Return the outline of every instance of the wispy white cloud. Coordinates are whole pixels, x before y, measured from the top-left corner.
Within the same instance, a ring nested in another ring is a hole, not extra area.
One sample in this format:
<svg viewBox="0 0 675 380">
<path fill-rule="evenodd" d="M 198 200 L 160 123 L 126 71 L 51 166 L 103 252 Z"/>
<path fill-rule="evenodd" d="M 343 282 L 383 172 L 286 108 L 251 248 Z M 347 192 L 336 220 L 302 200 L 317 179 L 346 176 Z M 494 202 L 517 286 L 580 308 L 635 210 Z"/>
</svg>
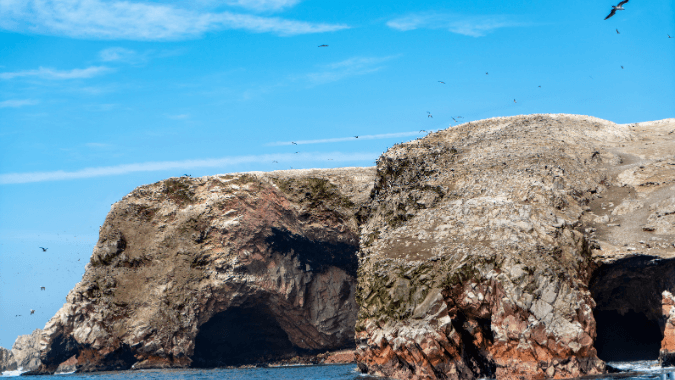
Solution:
<svg viewBox="0 0 675 380">
<path fill-rule="evenodd" d="M 275 142 L 265 144 L 265 146 L 280 146 L 297 145 L 318 144 L 323 143 L 350 142 L 364 140 L 369 140 L 393 138 L 416 136 L 425 135 L 431 131 L 419 131 L 417 132 L 405 132 L 370 135 L 359 135 L 358 138 L 354 136 L 347 137 L 331 138 L 326 139 L 304 140 L 293 141 Z"/>
<path fill-rule="evenodd" d="M 257 11 L 276 11 L 294 6 L 302 0 L 226 0 L 225 3 L 229 5 L 237 6 Z"/>
<path fill-rule="evenodd" d="M 448 13 L 413 13 L 391 20 L 386 23 L 391 28 L 403 31 L 419 29 L 444 29 L 454 33 L 475 37 L 480 37 L 500 28 L 524 26 L 528 25 L 527 23 L 517 22 L 508 16 L 502 15 L 473 15 L 473 16 Z"/>
<path fill-rule="evenodd" d="M 38 100 L 30 99 L 8 99 L 10 100 L 0 101 L 0 108 L 17 108 L 25 106 L 35 105 L 39 103 L 39 101 Z"/>
<path fill-rule="evenodd" d="M 179 8 L 173 5 L 130 1 L 74 0 L 0 0 L 0 28 L 12 31 L 65 36 L 88 39 L 170 40 L 196 37 L 208 32 L 226 29 L 237 29 L 260 33 L 268 32 L 283 35 L 293 35 L 336 31 L 349 27 L 341 24 L 314 23 L 271 17 L 266 17 L 228 12 L 209 12 L 201 10 Z M 284 0 L 259 0 L 257 4 L 274 4 L 283 5 Z M 254 0 L 239 0 L 243 4 L 255 5 Z M 285 0 L 289 4 L 293 1 Z"/>
<path fill-rule="evenodd" d="M 74 171 L 56 171 L 0 174 L 0 184 L 14 184 L 81 179 L 119 175 L 141 172 L 146 172 L 193 169 L 198 168 L 225 168 L 241 164 L 260 163 L 271 163 L 275 161 L 282 163 L 301 163 L 324 162 L 330 159 L 334 162 L 348 162 L 371 161 L 378 157 L 380 153 L 350 153 L 334 152 L 331 153 L 270 154 L 260 155 L 237 156 L 211 159 L 153 162 L 139 163 L 102 167 L 87 168 Z"/>
<path fill-rule="evenodd" d="M 354 57 L 341 61 L 321 66 L 322 70 L 310 73 L 305 76 L 312 84 L 322 84 L 337 81 L 349 77 L 372 73 L 380 70 L 385 66 L 379 65 L 398 56 L 389 56 L 387 57 Z"/>
<path fill-rule="evenodd" d="M 127 49 L 120 47 L 112 47 L 100 51 L 99 56 L 100 60 L 104 62 L 114 62 L 135 63 L 142 62 L 146 60 L 144 56 L 140 54 L 133 50 Z"/>
<path fill-rule="evenodd" d="M 103 66 L 92 66 L 84 69 L 58 70 L 50 68 L 40 67 L 37 69 L 12 72 L 6 72 L 0 73 L 0 79 L 11 79 L 23 77 L 37 77 L 45 79 L 61 80 L 90 78 L 99 75 L 112 71 L 113 69 Z"/>
<path fill-rule="evenodd" d="M 188 114 L 179 114 L 175 115 L 166 115 L 167 118 L 174 120 L 182 120 L 187 119 L 191 116 Z"/>
</svg>

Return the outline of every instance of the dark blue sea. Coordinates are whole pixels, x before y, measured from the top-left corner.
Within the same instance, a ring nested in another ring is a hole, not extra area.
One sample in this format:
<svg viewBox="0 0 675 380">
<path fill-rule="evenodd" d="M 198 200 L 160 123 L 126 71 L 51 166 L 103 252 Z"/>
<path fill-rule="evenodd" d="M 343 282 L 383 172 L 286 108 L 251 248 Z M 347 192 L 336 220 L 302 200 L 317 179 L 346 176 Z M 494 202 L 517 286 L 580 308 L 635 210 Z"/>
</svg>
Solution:
<svg viewBox="0 0 675 380">
<path fill-rule="evenodd" d="M 79 374 L 75 373 L 46 376 L 38 376 L 22 377 L 27 380 L 49 379 L 53 380 L 247 380 L 251 379 L 296 380 L 383 380 L 379 378 L 360 374 L 354 364 L 347 365 L 329 365 L 293 366 L 266 368 L 214 369 L 162 370 L 136 370 Z M 629 379 L 642 380 L 675 380 L 675 368 L 660 368 L 657 361 L 637 361 L 633 362 L 608 362 L 612 367 L 628 372 L 601 376 L 593 376 L 593 380 L 625 380 Z M 11 371 L 3 373 L 0 377 L 15 377 L 20 375 L 22 371 Z"/>
<path fill-rule="evenodd" d="M 135 370 L 111 372 L 58 374 L 49 376 L 40 376 L 20 377 L 26 380 L 35 380 L 49 378 L 53 380 L 246 380 L 250 379 L 295 380 L 351 380 L 380 379 L 365 375 L 359 373 L 355 364 L 346 365 L 328 365 L 292 366 L 264 368 L 216 369 L 159 370 Z M 10 371 L 3 373 L 2 377 L 20 376 L 21 371 Z"/>
</svg>

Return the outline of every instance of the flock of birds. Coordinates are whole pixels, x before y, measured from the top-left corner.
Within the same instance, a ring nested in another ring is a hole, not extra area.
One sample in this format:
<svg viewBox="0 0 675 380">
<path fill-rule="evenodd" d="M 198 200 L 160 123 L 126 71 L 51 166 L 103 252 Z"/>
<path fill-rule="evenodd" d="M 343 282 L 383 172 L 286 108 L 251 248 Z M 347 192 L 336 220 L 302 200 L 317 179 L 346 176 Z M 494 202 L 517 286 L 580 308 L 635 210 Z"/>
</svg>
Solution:
<svg viewBox="0 0 675 380">
<path fill-rule="evenodd" d="M 608 19 L 615 15 L 616 11 L 624 10 L 626 9 L 622 6 L 630 1 L 628 0 L 623 0 L 613 7 L 610 13 L 604 20 Z M 330 46 L 327 44 L 322 44 L 317 46 L 320 48 L 325 48 Z M 432 112 L 427 111 L 427 118 L 433 118 Z M 439 80 L 437 82 L 441 84 L 445 85 L 447 82 Z M 459 123 L 458 119 L 451 117 L 455 123 Z M 617 34 L 621 34 L 617 27 L 616 32 Z M 516 99 L 513 99 L 514 104 L 518 103 Z M 426 130 L 420 130 L 420 133 L 427 132 Z M 292 145 L 297 145 L 297 142 L 291 142 Z M 279 162 L 275 160 L 271 162 L 276 164 Z M 620 65 L 621 69 L 625 69 L 623 65 Z M 489 72 L 485 72 L 485 75 L 489 75 Z M 668 38 L 672 38 L 668 33 Z M 456 118 L 462 118 L 460 115 Z M 541 88 L 540 84 L 537 88 Z M 353 137 L 358 138 L 358 135 Z M 299 153 L 298 151 L 294 153 Z"/>
<path fill-rule="evenodd" d="M 612 7 L 612 11 L 605 17 L 604 21 L 608 19 L 615 15 L 617 11 L 621 11 L 626 9 L 622 6 L 630 1 L 628 0 L 623 0 L 616 5 Z M 459 123 L 458 119 L 464 118 L 461 116 L 457 116 L 457 118 L 453 117 L 452 118 L 455 123 Z M 317 46 L 320 48 L 326 48 L 330 46 L 327 44 L 322 44 Z M 434 118 L 430 111 L 427 111 L 427 118 Z M 44 253 L 49 249 L 44 247 L 39 247 Z M 30 315 L 34 314 L 36 310 L 30 309 Z M 427 130 L 420 130 L 420 133 L 427 133 Z M 439 80 L 438 83 L 445 85 L 445 82 Z M 44 287 L 40 287 L 41 292 L 47 289 Z M 621 34 L 617 27 L 616 32 L 617 34 Z M 274 159 L 273 163 L 277 164 L 279 162 Z M 299 145 L 295 142 L 290 142 L 294 145 Z M 517 103 L 516 99 L 512 99 L 514 103 Z M 672 38 L 668 33 L 667 35 L 668 38 Z M 489 71 L 484 74 L 489 76 Z M 358 134 L 353 138 L 358 139 Z M 20 317 L 22 315 L 17 314 L 16 317 Z M 190 175 L 186 174 L 184 176 L 190 177 Z M 621 69 L 624 69 L 624 66 L 621 66 Z M 537 86 L 540 88 L 542 86 Z"/>
</svg>

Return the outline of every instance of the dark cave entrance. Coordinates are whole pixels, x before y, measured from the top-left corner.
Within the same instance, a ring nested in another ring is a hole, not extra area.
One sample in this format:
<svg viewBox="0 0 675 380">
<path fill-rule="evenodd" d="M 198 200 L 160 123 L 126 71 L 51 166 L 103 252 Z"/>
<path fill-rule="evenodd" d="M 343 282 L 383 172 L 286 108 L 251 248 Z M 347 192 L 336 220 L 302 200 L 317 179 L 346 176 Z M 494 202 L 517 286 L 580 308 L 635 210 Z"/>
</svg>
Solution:
<svg viewBox="0 0 675 380">
<path fill-rule="evenodd" d="M 603 264 L 594 271 L 589 287 L 596 304 L 594 311 L 597 335 L 595 342 L 595 347 L 599 358 L 606 361 L 656 360 L 658 358 L 665 322 L 661 309 L 662 293 L 665 289 L 672 291 L 675 286 L 675 260 L 666 260 L 651 256 L 636 256 L 618 260 L 608 264 Z"/>
<path fill-rule="evenodd" d="M 195 341 L 195 348 L 193 358 L 193 367 L 206 368 L 243 365 L 289 358 L 295 356 L 300 350 L 293 346 L 286 333 L 281 327 L 274 316 L 266 305 L 262 303 L 251 306 L 233 307 L 215 315 L 208 321 L 201 326 Z"/>
</svg>

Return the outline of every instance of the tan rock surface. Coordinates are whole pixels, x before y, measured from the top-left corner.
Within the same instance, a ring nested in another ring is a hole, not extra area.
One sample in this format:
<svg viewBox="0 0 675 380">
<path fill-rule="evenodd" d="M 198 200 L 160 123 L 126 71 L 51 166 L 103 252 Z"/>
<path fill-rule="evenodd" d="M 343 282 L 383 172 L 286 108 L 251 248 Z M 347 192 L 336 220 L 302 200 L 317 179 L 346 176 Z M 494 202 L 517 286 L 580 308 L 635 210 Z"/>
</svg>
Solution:
<svg viewBox="0 0 675 380">
<path fill-rule="evenodd" d="M 36 329 L 29 335 L 22 335 L 18 337 L 10 350 L 5 349 L 0 347 L 0 373 L 4 371 L 13 371 L 17 370 L 24 371 L 32 371 L 37 369 L 40 365 L 40 341 L 43 331 L 40 329 Z"/>
<path fill-rule="evenodd" d="M 138 188 L 112 206 L 82 280 L 68 295 L 67 302 L 47 324 L 43 335 L 41 372 L 110 370 L 114 369 L 228 365 L 281 359 L 303 353 L 353 347 L 356 312 L 354 297 L 358 242 L 358 231 L 354 214 L 373 185 L 373 168 L 347 168 L 343 169 L 239 174 L 194 178 L 174 178 Z"/>
<path fill-rule="evenodd" d="M 362 212 L 361 249 L 357 298 L 360 308 L 357 324 L 357 360 L 362 370 L 377 375 L 416 379 L 497 377 L 503 379 L 575 377 L 604 371 L 593 344 L 597 332 L 592 310 L 595 305 L 588 288 L 594 266 L 619 259 L 632 252 L 625 249 L 645 241 L 643 253 L 666 258 L 675 254 L 668 226 L 675 169 L 675 119 L 621 126 L 598 118 L 574 115 L 530 115 L 485 120 L 463 124 L 392 148 L 377 161 L 378 180 L 367 212 Z"/>
</svg>

